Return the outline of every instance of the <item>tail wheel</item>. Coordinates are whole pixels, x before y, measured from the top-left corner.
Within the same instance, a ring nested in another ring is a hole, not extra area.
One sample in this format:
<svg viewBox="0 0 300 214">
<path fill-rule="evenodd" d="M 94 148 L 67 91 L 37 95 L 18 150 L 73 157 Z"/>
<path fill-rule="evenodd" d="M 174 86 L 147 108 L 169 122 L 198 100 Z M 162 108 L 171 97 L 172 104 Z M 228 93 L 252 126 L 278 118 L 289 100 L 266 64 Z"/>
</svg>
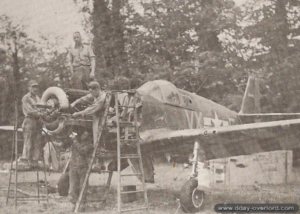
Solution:
<svg viewBox="0 0 300 214">
<path fill-rule="evenodd" d="M 205 195 L 204 191 L 199 190 L 197 189 L 198 185 L 198 181 L 194 179 L 190 179 L 183 185 L 180 191 L 180 201 L 181 207 L 184 212 L 194 213 L 199 211 L 203 208 Z"/>
</svg>

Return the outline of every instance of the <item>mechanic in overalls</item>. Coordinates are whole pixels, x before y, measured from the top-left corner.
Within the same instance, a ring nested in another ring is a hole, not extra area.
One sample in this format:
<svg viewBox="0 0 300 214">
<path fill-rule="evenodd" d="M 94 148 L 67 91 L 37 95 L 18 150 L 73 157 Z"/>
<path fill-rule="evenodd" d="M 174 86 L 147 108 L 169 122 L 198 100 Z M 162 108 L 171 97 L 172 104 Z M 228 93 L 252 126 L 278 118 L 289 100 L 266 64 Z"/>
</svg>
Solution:
<svg viewBox="0 0 300 214">
<path fill-rule="evenodd" d="M 74 211 L 76 203 L 79 197 L 80 192 L 82 188 L 86 174 L 88 169 L 89 159 L 93 151 L 92 137 L 90 133 L 88 131 L 84 130 L 85 131 L 76 131 L 80 134 L 79 135 L 78 137 L 74 132 L 70 136 L 73 141 L 71 152 L 70 166 L 69 173 L 70 184 L 69 189 L 69 194 L 70 202 L 73 204 L 72 211 Z M 85 205 L 84 202 L 81 206 L 81 210 L 79 211 L 84 211 L 85 209 Z M 84 201 L 86 197 L 86 194 L 82 197 Z"/>
<path fill-rule="evenodd" d="M 40 159 L 42 147 L 42 124 L 40 120 L 41 113 L 37 109 L 36 104 L 40 102 L 40 99 L 37 94 L 38 92 L 38 88 L 39 84 L 34 80 L 29 80 L 28 86 L 29 92 L 23 96 L 22 101 L 22 108 L 25 118 L 22 125 L 23 131 L 24 141 L 24 145 L 23 149 L 22 156 L 19 160 L 18 163 L 20 167 L 34 168 L 38 166 L 38 160 Z"/>
</svg>

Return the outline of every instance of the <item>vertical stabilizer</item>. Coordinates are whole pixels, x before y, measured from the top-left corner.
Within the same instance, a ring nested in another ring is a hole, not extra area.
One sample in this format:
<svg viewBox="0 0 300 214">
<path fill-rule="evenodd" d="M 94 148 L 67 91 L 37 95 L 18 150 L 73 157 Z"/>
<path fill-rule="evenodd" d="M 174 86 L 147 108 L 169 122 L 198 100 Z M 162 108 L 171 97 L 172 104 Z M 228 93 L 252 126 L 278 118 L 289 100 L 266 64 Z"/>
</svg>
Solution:
<svg viewBox="0 0 300 214">
<path fill-rule="evenodd" d="M 248 80 L 246 89 L 244 95 L 242 104 L 241 109 L 239 113 L 242 114 L 256 114 L 261 113 L 260 102 L 260 96 L 261 98 L 259 86 L 259 81 L 258 79 L 251 76 L 250 76 Z"/>
</svg>

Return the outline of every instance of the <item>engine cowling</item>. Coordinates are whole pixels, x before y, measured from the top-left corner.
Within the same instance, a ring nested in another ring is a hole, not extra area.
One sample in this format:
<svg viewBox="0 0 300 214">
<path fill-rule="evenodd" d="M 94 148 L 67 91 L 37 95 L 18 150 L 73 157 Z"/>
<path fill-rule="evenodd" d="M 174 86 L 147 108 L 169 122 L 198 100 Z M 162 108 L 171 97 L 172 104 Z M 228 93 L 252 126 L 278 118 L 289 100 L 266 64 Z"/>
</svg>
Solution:
<svg viewBox="0 0 300 214">
<path fill-rule="evenodd" d="M 59 109 L 64 110 L 68 109 L 69 107 L 69 102 L 68 98 L 66 94 L 61 88 L 57 87 L 49 87 L 43 94 L 41 99 L 41 103 L 45 105 L 47 105 L 47 101 L 48 103 L 50 99 L 54 97 L 57 99 L 59 107 Z M 55 105 L 55 102 L 54 103 Z"/>
<path fill-rule="evenodd" d="M 45 105 L 49 107 L 50 108 L 46 110 L 46 114 L 41 117 L 44 124 L 48 130 L 49 133 L 55 135 L 59 134 L 64 131 L 64 127 L 65 127 L 63 118 L 61 118 L 59 112 L 62 111 L 67 111 L 69 108 L 69 102 L 67 94 L 60 88 L 58 87 L 49 87 L 43 94 L 41 100 L 41 104 Z"/>
</svg>

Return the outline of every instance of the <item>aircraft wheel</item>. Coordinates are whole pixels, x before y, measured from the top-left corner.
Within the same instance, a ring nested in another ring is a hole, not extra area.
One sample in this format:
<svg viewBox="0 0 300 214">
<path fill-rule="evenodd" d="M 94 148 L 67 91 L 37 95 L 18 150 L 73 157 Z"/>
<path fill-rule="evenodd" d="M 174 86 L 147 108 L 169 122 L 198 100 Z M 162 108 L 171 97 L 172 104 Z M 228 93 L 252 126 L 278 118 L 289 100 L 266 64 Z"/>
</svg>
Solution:
<svg viewBox="0 0 300 214">
<path fill-rule="evenodd" d="M 204 191 L 199 190 L 197 189 L 198 183 L 199 182 L 195 179 L 190 179 L 183 185 L 180 191 L 180 200 L 181 208 L 184 212 L 193 213 L 200 211 L 203 208 L 205 195 Z"/>
</svg>

